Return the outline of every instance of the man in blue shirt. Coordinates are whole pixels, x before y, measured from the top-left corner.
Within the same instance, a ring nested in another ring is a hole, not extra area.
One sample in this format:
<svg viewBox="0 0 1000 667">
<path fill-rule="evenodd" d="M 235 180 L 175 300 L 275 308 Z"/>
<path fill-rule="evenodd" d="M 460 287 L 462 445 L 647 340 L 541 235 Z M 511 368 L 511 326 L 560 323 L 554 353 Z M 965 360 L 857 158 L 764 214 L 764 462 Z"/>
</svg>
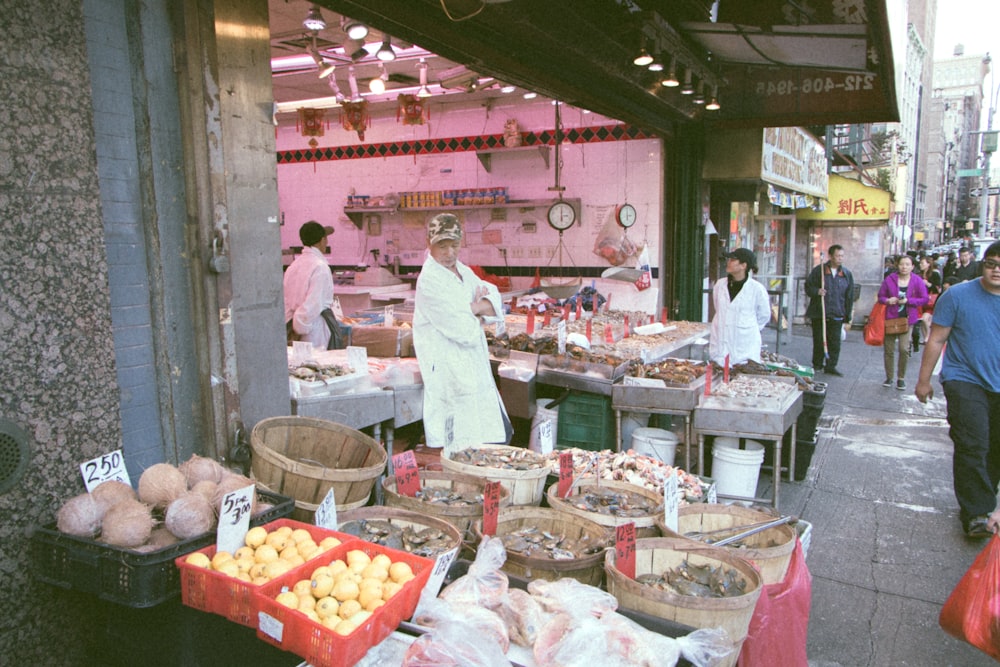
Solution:
<svg viewBox="0 0 1000 667">
<path fill-rule="evenodd" d="M 953 464 L 953 482 L 963 528 L 969 538 L 983 538 L 1000 528 L 988 515 L 996 509 L 997 488 L 1000 483 L 1000 334 L 1000 241 L 988 246 L 981 263 L 982 274 L 979 278 L 958 284 L 942 293 L 935 306 L 930 335 L 925 347 L 915 394 L 922 403 L 932 397 L 931 374 L 943 348 L 944 354 L 940 377 L 947 403 L 947 416 L 954 445 Z"/>
</svg>

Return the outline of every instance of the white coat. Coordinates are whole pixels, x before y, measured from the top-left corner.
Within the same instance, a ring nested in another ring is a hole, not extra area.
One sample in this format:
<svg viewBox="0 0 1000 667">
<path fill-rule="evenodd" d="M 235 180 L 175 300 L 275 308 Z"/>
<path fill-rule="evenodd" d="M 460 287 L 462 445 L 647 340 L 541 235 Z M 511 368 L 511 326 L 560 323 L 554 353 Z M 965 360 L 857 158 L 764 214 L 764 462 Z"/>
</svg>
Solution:
<svg viewBox="0 0 1000 667">
<path fill-rule="evenodd" d="M 317 248 L 306 246 L 285 272 L 283 279 L 283 289 L 285 305 L 285 322 L 292 321 L 293 330 L 300 335 L 301 339 L 320 349 L 326 349 L 330 339 L 330 330 L 321 315 L 322 310 L 332 307 L 334 295 L 333 279 L 330 267 L 323 255 Z"/>
<path fill-rule="evenodd" d="M 477 287 L 486 286 L 490 291 L 487 297 L 500 317 L 483 319 L 503 321 L 502 303 L 496 287 L 480 279 L 462 262 L 455 263 L 461 278 L 428 256 L 423 265 L 417 282 L 413 320 L 413 342 L 424 386 L 423 419 L 426 442 L 429 447 L 444 447 L 446 452 L 486 443 L 505 443 L 508 438 L 507 426 L 509 422 L 491 370 L 488 348 L 480 320 L 472 313 L 471 304 Z"/>
<path fill-rule="evenodd" d="M 727 276 L 718 280 L 713 287 L 713 296 L 715 315 L 711 323 L 710 344 L 710 359 L 720 365 L 724 365 L 726 354 L 730 356 L 730 365 L 742 363 L 748 360 L 761 361 L 760 351 L 762 342 L 761 331 L 771 319 L 770 300 L 765 287 L 751 277 L 745 284 L 734 300 L 730 301 Z"/>
</svg>

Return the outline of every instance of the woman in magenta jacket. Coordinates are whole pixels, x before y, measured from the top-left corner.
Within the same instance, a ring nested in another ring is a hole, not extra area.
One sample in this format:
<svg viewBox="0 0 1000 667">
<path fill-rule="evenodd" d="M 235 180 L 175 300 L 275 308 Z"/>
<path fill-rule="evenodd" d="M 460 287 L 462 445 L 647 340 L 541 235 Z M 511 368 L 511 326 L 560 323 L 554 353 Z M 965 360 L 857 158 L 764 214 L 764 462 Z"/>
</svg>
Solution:
<svg viewBox="0 0 1000 667">
<path fill-rule="evenodd" d="M 886 305 L 885 320 L 901 317 L 907 318 L 908 328 L 903 334 L 884 334 L 884 365 L 886 378 L 882 386 L 893 387 L 893 375 L 896 374 L 895 387 L 899 390 L 905 390 L 905 374 L 910 351 L 911 329 L 920 318 L 921 307 L 928 303 L 929 297 L 925 282 L 921 277 L 913 274 L 913 258 L 904 254 L 897 259 L 896 272 L 888 275 L 884 280 L 878 292 L 878 301 Z M 899 357 L 897 374 L 895 356 L 898 348 Z"/>
</svg>

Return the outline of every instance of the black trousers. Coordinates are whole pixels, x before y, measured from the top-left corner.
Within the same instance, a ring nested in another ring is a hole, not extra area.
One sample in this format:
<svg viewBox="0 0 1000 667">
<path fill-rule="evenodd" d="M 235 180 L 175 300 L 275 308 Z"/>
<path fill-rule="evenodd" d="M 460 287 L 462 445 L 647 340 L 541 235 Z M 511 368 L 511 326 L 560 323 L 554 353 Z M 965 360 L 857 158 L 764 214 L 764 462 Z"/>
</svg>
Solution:
<svg viewBox="0 0 1000 667">
<path fill-rule="evenodd" d="M 843 320 L 829 318 L 825 321 L 819 318 L 811 319 L 813 339 L 812 365 L 815 370 L 826 368 L 836 368 L 839 360 Z M 826 330 L 829 359 L 825 358 L 823 340 L 824 323 Z"/>
</svg>

